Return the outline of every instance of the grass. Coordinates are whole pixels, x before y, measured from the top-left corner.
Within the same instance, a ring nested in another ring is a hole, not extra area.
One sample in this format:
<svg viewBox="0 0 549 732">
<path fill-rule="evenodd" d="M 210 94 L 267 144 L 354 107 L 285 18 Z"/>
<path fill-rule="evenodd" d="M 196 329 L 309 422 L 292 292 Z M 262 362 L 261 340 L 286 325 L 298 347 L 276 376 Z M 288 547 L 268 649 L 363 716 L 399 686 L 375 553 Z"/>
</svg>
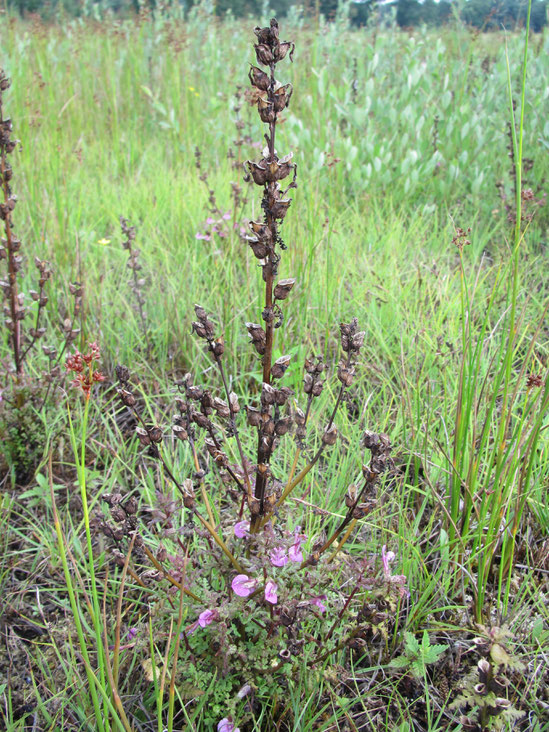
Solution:
<svg viewBox="0 0 549 732">
<path fill-rule="evenodd" d="M 548 730 L 547 605 L 547 387 L 527 389 L 527 374 L 547 374 L 547 207 L 539 207 L 532 222 L 517 231 L 506 217 L 516 195 L 508 153 L 509 91 L 522 113 L 522 186 L 541 198 L 549 172 L 547 35 L 532 36 L 526 70 L 526 97 L 520 98 L 524 35 L 507 35 L 508 62 L 502 33 L 475 35 L 460 27 L 407 34 L 391 29 L 348 32 L 336 26 L 296 31 L 296 63 L 284 70 L 297 92 L 276 137 L 280 155 L 294 149 L 300 181 L 283 234 L 288 245 L 280 275 L 297 277 L 277 355 L 294 351 L 299 365 L 310 352 L 321 353 L 334 366 L 337 324 L 355 314 L 367 334 L 359 376 L 337 426 L 346 439 L 313 469 L 293 505 L 311 504 L 304 529 L 310 537 L 335 528 L 343 516 L 342 498 L 363 464 L 356 424 L 390 434 L 397 466 L 346 552 L 378 561 L 383 543 L 393 549 L 412 595 L 395 620 L 378 617 L 368 656 L 342 651 L 314 672 L 289 680 L 288 699 L 261 707 L 249 729 L 284 729 L 460 729 L 459 713 L 448 709 L 473 662 L 474 621 L 510 627 L 514 638 L 505 647 L 527 667 L 511 672 L 510 698 L 527 716 L 503 728 Z M 134 729 L 212 729 L 208 708 L 219 704 L 215 686 L 183 667 L 172 685 L 170 677 L 185 611 L 176 594 L 171 626 L 166 620 L 167 595 L 155 603 L 134 578 L 107 568 L 104 538 L 93 535 L 97 578 L 92 578 L 79 492 L 85 475 L 91 522 L 102 511 L 100 497 L 122 485 L 150 506 L 164 480 L 126 433 L 112 387 L 115 363 L 129 363 L 142 382 L 142 402 L 153 423 L 170 423 L 175 380 L 188 370 L 210 384 L 210 364 L 189 332 L 196 300 L 224 323 L 229 379 L 239 394 L 258 394 L 259 370 L 246 345 L 245 321 L 261 322 L 260 272 L 250 251 L 236 239 L 196 240 L 207 215 L 207 193 L 193 164 L 197 145 L 222 211 L 231 209 L 230 181 L 243 179 L 228 159 L 236 84 L 245 85 L 251 23 L 218 23 L 200 10 L 188 24 L 160 17 L 143 21 L 72 21 L 50 26 L 8 18 L 3 32 L 2 65 L 14 82 L 5 103 L 24 147 L 13 159 L 18 229 L 28 259 L 35 254 L 52 262 L 55 274 L 49 290 L 53 331 L 67 309 L 69 280 L 84 283 L 81 341 L 100 340 L 109 379 L 90 406 L 86 451 L 75 460 L 66 421 L 42 414 L 43 459 L 28 487 L 16 486 L 6 468 L 0 503 L 0 578 L 6 646 L 0 652 L 0 711 L 6 729 L 97 729 L 92 710 L 103 706 L 108 728 L 125 728 L 107 678 L 116 626 L 140 628 L 136 643 L 123 642 L 119 695 Z M 404 630 L 451 648 L 420 683 L 390 669 L 390 659 L 403 653 Z M 137 225 L 151 349 L 145 349 L 117 220 L 121 214 Z M 168 461 L 184 478 L 195 469 L 184 446 L 168 443 Z M 87 649 L 106 677 L 95 683 L 81 655 L 86 632 L 94 638 Z M 252 110 L 242 109 L 252 142 L 262 143 Z M 458 226 L 472 229 L 462 253 L 452 242 Z M 302 372 L 292 365 L 286 383 L 299 391 Z M 335 397 L 329 383 L 320 400 L 326 414 Z M 98 621 L 103 602 L 109 623 L 106 641 Z M 85 417 L 71 395 L 74 429 Z M 47 459 L 51 449 L 55 500 L 50 495 Z M 290 439 L 281 449 L 288 468 L 294 455 Z M 512 542 L 501 545 L 501 525 L 513 529 Z M 117 600 L 123 586 L 126 604 L 121 618 Z M 150 676 L 141 664 L 155 657 Z M 250 198 L 245 216 L 259 208 Z M 223 520 L 219 500 L 211 508 Z M 250 145 L 241 155 L 258 156 Z M 513 571 L 498 570 L 512 559 Z"/>
</svg>

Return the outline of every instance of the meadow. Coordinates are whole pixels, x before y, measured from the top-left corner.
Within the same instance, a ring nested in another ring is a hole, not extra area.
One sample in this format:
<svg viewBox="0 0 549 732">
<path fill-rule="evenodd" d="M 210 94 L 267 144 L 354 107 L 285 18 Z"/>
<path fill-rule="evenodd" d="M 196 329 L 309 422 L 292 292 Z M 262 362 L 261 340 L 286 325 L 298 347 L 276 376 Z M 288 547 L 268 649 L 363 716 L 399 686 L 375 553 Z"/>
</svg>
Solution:
<svg viewBox="0 0 549 732">
<path fill-rule="evenodd" d="M 282 59 L 276 76 L 293 85 L 293 97 L 277 118 L 277 156 L 292 152 L 298 180 L 284 224 L 279 278 L 296 278 L 276 327 L 273 359 L 291 356 L 283 381 L 295 394 L 284 407 L 298 426 L 297 438 L 276 425 L 280 440 L 272 482 L 276 510 L 264 541 L 255 514 L 241 537 L 232 527 L 246 518 L 242 486 L 255 469 L 256 432 L 246 426 L 244 405 L 266 401 L 260 356 L 249 348 L 249 323 L 262 324 L 264 276 L 246 239 L 249 221 L 263 218 L 261 201 L 243 162 L 260 159 L 266 141 L 247 74 L 255 60 L 253 21 L 219 20 L 201 5 L 185 20 L 166 13 L 43 22 L 1 15 L 0 67 L 11 80 L 0 107 L 21 143 L 10 156 L 15 222 L 23 259 L 18 279 L 32 328 L 36 257 L 52 264 L 40 324 L 47 329 L 17 374 L 7 329 L 2 344 L 0 536 L 0 727 L 11 730 L 448 730 L 549 730 L 548 343 L 549 37 L 531 34 L 525 60 L 526 32 L 481 34 L 459 25 L 403 32 L 388 26 L 349 30 L 344 21 L 308 23 L 296 14 L 281 20 L 281 38 L 296 42 L 293 63 Z M 227 437 L 226 454 L 200 437 L 177 440 L 172 425 L 189 431 L 189 374 L 221 400 L 238 393 L 240 412 L 217 403 L 213 433 Z M 92 384 L 89 400 L 72 385 L 64 361 L 75 349 L 95 360 L 104 378 Z M 297 401 L 305 411 L 303 364 L 314 356 L 323 359 L 325 384 L 305 418 L 309 432 L 303 438 Z M 261 551 L 275 568 L 279 600 L 236 591 L 233 576 L 257 572 L 270 584 Z M 355 316 L 360 330 L 348 385 L 338 363 Z M 274 537 L 292 560 L 286 567 L 272 560 Z M 324 439 L 335 403 L 338 440 Z M 309 462 L 311 468 L 286 498 L 283 491 Z M 218 342 L 200 336 L 205 322 L 213 322 Z M 214 344 L 223 342 L 223 369 L 219 368 Z M 8 275 L 2 283 L 9 314 Z"/>
</svg>

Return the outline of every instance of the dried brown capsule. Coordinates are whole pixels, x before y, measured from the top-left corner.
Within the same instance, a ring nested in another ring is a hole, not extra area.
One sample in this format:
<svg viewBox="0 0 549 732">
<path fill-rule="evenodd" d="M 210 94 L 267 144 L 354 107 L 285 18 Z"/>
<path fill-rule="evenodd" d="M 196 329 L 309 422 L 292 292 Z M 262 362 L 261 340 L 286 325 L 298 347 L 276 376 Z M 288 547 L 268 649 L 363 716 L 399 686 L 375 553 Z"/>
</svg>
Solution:
<svg viewBox="0 0 549 732">
<path fill-rule="evenodd" d="M 277 436 L 281 436 L 287 433 L 291 429 L 292 421 L 291 417 L 287 416 L 277 421 L 275 427 L 275 432 Z"/>
<path fill-rule="evenodd" d="M 269 124 L 275 121 L 276 117 L 276 111 L 275 107 L 273 103 L 267 99 L 260 97 L 257 103 L 258 110 L 261 121 Z"/>
<path fill-rule="evenodd" d="M 344 361 L 340 361 L 338 365 L 338 369 L 337 374 L 338 378 L 342 384 L 346 387 L 350 387 L 354 379 L 355 370 L 354 367 L 349 367 Z"/>
<path fill-rule="evenodd" d="M 163 436 L 162 429 L 158 426 L 154 426 L 148 429 L 150 438 L 154 443 L 158 443 L 162 442 Z"/>
<path fill-rule="evenodd" d="M 282 387 L 277 389 L 275 393 L 275 403 L 279 406 L 283 406 L 288 401 L 289 397 L 293 395 L 294 392 L 288 387 Z"/>
<path fill-rule="evenodd" d="M 280 87 L 274 91 L 274 106 L 276 111 L 279 112 L 283 110 L 289 103 L 293 91 L 292 84 L 287 84 Z"/>
<path fill-rule="evenodd" d="M 275 402 L 275 394 L 276 390 L 268 383 L 263 383 L 261 398 L 261 403 L 264 405 L 273 405 Z"/>
<path fill-rule="evenodd" d="M 267 74 L 257 67 L 251 66 L 249 73 L 249 78 L 252 85 L 259 89 L 263 91 L 268 91 L 270 87 L 270 79 Z"/>
<path fill-rule="evenodd" d="M 253 221 L 250 221 L 250 227 L 257 238 L 262 241 L 270 242 L 272 238 L 272 233 L 268 226 L 265 223 Z"/>
<path fill-rule="evenodd" d="M 351 484 L 348 489 L 345 499 L 345 505 L 349 508 L 353 507 L 356 504 L 358 495 L 356 485 Z"/>
<path fill-rule="evenodd" d="M 231 392 L 229 395 L 229 402 L 231 410 L 233 414 L 237 414 L 240 410 L 240 407 L 237 394 L 235 392 Z"/>
<path fill-rule="evenodd" d="M 208 418 L 204 414 L 194 411 L 191 414 L 191 420 L 200 427 L 207 430 L 210 426 L 210 422 Z"/>
<path fill-rule="evenodd" d="M 254 256 L 258 259 L 264 260 L 268 256 L 270 249 L 266 244 L 255 237 L 250 236 L 246 236 L 245 238 L 253 252 Z"/>
<path fill-rule="evenodd" d="M 261 422 L 261 413 L 259 409 L 252 407 L 246 406 L 247 420 L 250 426 L 258 427 Z"/>
<path fill-rule="evenodd" d="M 322 437 L 322 442 L 327 445 L 330 446 L 334 445 L 337 439 L 337 428 L 333 423 L 324 433 Z"/>
<path fill-rule="evenodd" d="M 177 425 L 173 425 L 172 429 L 174 434 L 176 438 L 183 441 L 188 439 L 188 432 L 183 426 L 175 424 Z"/>
<path fill-rule="evenodd" d="M 312 389 L 312 396 L 317 397 L 322 393 L 324 382 L 320 381 L 315 381 L 315 382 Z"/>
<path fill-rule="evenodd" d="M 279 219 L 283 220 L 293 199 L 287 199 L 279 199 L 273 202 L 272 206 L 270 206 L 270 212 L 273 217 Z"/>
<path fill-rule="evenodd" d="M 295 44 L 292 42 L 283 42 L 278 44 L 278 46 L 273 49 L 273 54 L 276 62 L 283 60 L 288 53 L 291 61 L 293 61 L 293 53 L 295 49 Z"/>
<path fill-rule="evenodd" d="M 287 298 L 294 285 L 296 281 L 294 278 L 287 278 L 279 281 L 276 285 L 274 289 L 274 298 L 281 301 Z"/>
<path fill-rule="evenodd" d="M 127 390 L 122 388 L 118 388 L 117 392 L 120 398 L 124 405 L 131 408 L 135 406 L 136 400 L 133 394 Z"/>
<path fill-rule="evenodd" d="M 288 354 L 277 359 L 272 365 L 271 370 L 271 374 L 273 378 L 278 379 L 282 377 L 286 371 L 289 365 L 291 358 Z"/>
<path fill-rule="evenodd" d="M 230 415 L 230 408 L 228 404 L 217 396 L 214 400 L 213 406 L 216 411 L 220 417 L 224 418 L 228 418 Z"/>
<path fill-rule="evenodd" d="M 254 46 L 258 62 L 263 65 L 268 65 L 274 61 L 274 57 L 272 52 L 268 45 L 263 43 L 259 43 Z"/>
<path fill-rule="evenodd" d="M 151 439 L 146 429 L 140 427 L 136 427 L 136 433 L 142 446 L 149 446 L 151 443 Z"/>
<path fill-rule="evenodd" d="M 246 165 L 254 181 L 258 185 L 264 185 L 267 181 L 267 175 L 268 173 L 266 165 L 263 161 L 256 163 L 252 161 L 247 161 Z"/>
<path fill-rule="evenodd" d="M 185 479 L 182 484 L 183 496 L 183 503 L 186 508 L 193 508 L 195 500 L 195 494 L 193 484 L 191 479 Z"/>
<path fill-rule="evenodd" d="M 296 407 L 296 409 L 294 417 L 296 424 L 301 427 L 305 426 L 306 423 L 305 414 L 299 407 Z"/>
</svg>

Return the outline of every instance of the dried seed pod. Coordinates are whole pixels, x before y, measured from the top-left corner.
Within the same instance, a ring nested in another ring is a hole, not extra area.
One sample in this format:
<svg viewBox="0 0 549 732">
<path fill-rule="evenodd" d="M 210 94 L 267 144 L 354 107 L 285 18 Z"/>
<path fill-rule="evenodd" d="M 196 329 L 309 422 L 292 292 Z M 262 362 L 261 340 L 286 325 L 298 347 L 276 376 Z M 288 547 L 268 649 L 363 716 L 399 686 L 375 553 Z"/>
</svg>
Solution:
<svg viewBox="0 0 549 732">
<path fill-rule="evenodd" d="M 232 391 L 229 395 L 229 402 L 231 410 L 233 414 L 237 414 L 240 410 L 240 407 L 238 397 L 236 393 Z"/>
<path fill-rule="evenodd" d="M 279 281 L 276 285 L 274 289 L 274 298 L 281 301 L 287 298 L 294 285 L 296 281 L 295 278 L 287 278 Z"/>
<path fill-rule="evenodd" d="M 186 393 L 189 399 L 198 401 L 202 399 L 204 395 L 204 389 L 199 386 L 189 385 L 186 389 Z"/>
<path fill-rule="evenodd" d="M 117 392 L 123 404 L 128 407 L 134 407 L 136 403 L 136 400 L 134 396 L 131 392 L 127 390 L 122 388 L 117 388 Z"/>
<path fill-rule="evenodd" d="M 249 425 L 254 427 L 258 427 L 261 423 L 261 413 L 259 409 L 252 407 L 246 405 L 247 420 Z"/>
<path fill-rule="evenodd" d="M 312 391 L 312 389 L 314 384 L 314 380 L 313 376 L 309 373 L 306 373 L 304 377 L 304 392 L 309 395 Z"/>
<path fill-rule="evenodd" d="M 266 420 L 261 422 L 261 434 L 268 436 L 272 436 L 275 431 L 275 424 L 273 418 L 269 418 Z"/>
<path fill-rule="evenodd" d="M 172 430 L 177 439 L 181 440 L 183 441 L 188 439 L 188 432 L 183 426 L 176 424 L 172 426 Z"/>
<path fill-rule="evenodd" d="M 282 377 L 286 371 L 289 365 L 291 358 L 289 355 L 284 355 L 276 360 L 272 365 L 271 370 L 271 374 L 274 379 L 278 379 Z"/>
<path fill-rule="evenodd" d="M 306 422 L 305 413 L 298 407 L 296 407 L 294 418 L 295 421 L 298 426 L 301 427 L 305 426 Z"/>
<path fill-rule="evenodd" d="M 257 104 L 258 110 L 259 115 L 262 122 L 269 124 L 275 121 L 276 117 L 276 110 L 274 105 L 270 100 L 259 97 Z"/>
<path fill-rule="evenodd" d="M 292 420 L 290 416 L 287 416 L 277 421 L 275 425 L 275 432 L 277 436 L 282 436 L 288 432 L 291 428 Z"/>
<path fill-rule="evenodd" d="M 249 77 L 251 84 L 262 91 L 268 91 L 270 87 L 270 79 L 267 74 L 257 67 L 251 66 L 249 73 Z"/>
<path fill-rule="evenodd" d="M 266 244 L 255 237 L 251 236 L 246 236 L 245 239 L 252 250 L 254 255 L 258 259 L 263 260 L 268 256 L 270 249 Z"/>
<path fill-rule="evenodd" d="M 284 59 L 287 54 L 289 53 L 290 60 L 294 61 L 293 60 L 293 53 L 295 49 L 295 44 L 292 42 L 283 42 L 278 44 L 273 50 L 273 53 L 275 61 L 278 62 Z"/>
<path fill-rule="evenodd" d="M 267 181 L 267 176 L 268 172 L 264 161 L 259 162 L 261 163 L 256 163 L 252 161 L 246 161 L 246 165 L 254 181 L 258 185 L 264 185 Z"/>
<path fill-rule="evenodd" d="M 363 345 L 365 337 L 365 331 L 361 331 L 353 335 L 351 342 L 351 349 L 358 353 Z"/>
<path fill-rule="evenodd" d="M 202 412 L 207 415 L 211 414 L 214 406 L 214 400 L 210 390 L 205 390 L 200 400 Z"/>
<path fill-rule="evenodd" d="M 315 381 L 315 382 L 312 389 L 312 396 L 317 397 L 322 393 L 324 382 L 320 381 Z"/>
<path fill-rule="evenodd" d="M 203 414 L 199 412 L 193 411 L 191 413 L 191 420 L 200 427 L 204 429 L 208 429 L 211 424 L 208 418 Z"/>
<path fill-rule="evenodd" d="M 351 386 L 354 378 L 355 371 L 354 367 L 347 366 L 347 365 L 344 361 L 340 361 L 338 365 L 338 369 L 337 374 L 338 378 L 342 384 L 346 387 Z"/>
<path fill-rule="evenodd" d="M 291 84 L 287 84 L 280 87 L 274 91 L 274 102 L 275 110 L 278 112 L 282 111 L 284 108 L 288 106 L 291 96 L 293 92 L 293 88 Z"/>
<path fill-rule="evenodd" d="M 337 439 L 337 428 L 333 423 L 324 433 L 322 437 L 322 442 L 326 445 L 330 446 L 334 445 Z"/>
<path fill-rule="evenodd" d="M 206 323 L 208 319 L 208 315 L 203 307 L 195 303 L 194 308 L 197 319 L 203 323 Z"/>
<path fill-rule="evenodd" d="M 191 479 L 185 479 L 182 484 L 183 496 L 183 503 L 186 508 L 193 508 L 195 500 L 195 494 L 193 484 Z"/>
<path fill-rule="evenodd" d="M 270 242 L 272 238 L 272 233 L 268 226 L 265 223 L 253 221 L 250 221 L 249 225 L 253 232 L 256 237 L 260 240 L 264 242 Z"/>
<path fill-rule="evenodd" d="M 130 496 L 124 504 L 124 508 L 127 514 L 131 516 L 136 514 L 138 509 L 138 501 L 134 496 Z"/>
<path fill-rule="evenodd" d="M 163 434 L 162 429 L 158 426 L 154 426 L 148 429 L 150 439 L 155 443 L 161 443 L 163 438 Z"/>
<path fill-rule="evenodd" d="M 292 396 L 294 392 L 288 387 L 285 386 L 275 390 L 275 401 L 276 405 L 280 406 L 284 406 L 288 400 L 290 396 Z"/>
<path fill-rule="evenodd" d="M 358 495 L 356 485 L 351 484 L 348 489 L 345 499 L 345 505 L 349 508 L 353 507 L 356 504 Z"/>
<path fill-rule="evenodd" d="M 268 65 L 274 61 L 274 57 L 272 52 L 268 45 L 263 43 L 259 43 L 254 45 L 257 60 L 260 64 L 264 65 Z"/>
<path fill-rule="evenodd" d="M 215 357 L 220 358 L 223 354 L 225 349 L 223 339 L 224 338 L 220 337 L 214 341 L 216 342 L 210 343 L 210 347 Z"/>
<path fill-rule="evenodd" d="M 220 417 L 224 418 L 228 418 L 230 415 L 230 408 L 228 404 L 217 396 L 214 400 L 213 406 L 216 411 Z"/>
<path fill-rule="evenodd" d="M 207 338 L 207 331 L 203 324 L 199 322 L 195 321 L 191 321 L 191 326 L 194 331 L 198 337 L 203 338 Z"/>
<path fill-rule="evenodd" d="M 136 433 L 142 446 L 149 446 L 151 443 L 151 439 L 146 429 L 140 427 L 136 427 Z"/>
<path fill-rule="evenodd" d="M 276 390 L 268 383 L 263 383 L 262 389 L 261 400 L 262 405 L 273 405 L 275 402 L 275 394 Z"/>
<path fill-rule="evenodd" d="M 287 199 L 279 199 L 273 202 L 270 208 L 271 217 L 283 220 L 293 199 Z"/>
</svg>

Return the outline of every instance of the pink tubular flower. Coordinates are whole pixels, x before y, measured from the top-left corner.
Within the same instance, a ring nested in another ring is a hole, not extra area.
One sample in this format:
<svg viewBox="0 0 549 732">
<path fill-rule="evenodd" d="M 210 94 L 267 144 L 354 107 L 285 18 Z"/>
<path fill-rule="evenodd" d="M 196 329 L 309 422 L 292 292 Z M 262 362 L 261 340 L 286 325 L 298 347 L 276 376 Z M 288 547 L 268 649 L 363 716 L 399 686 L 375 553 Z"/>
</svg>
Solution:
<svg viewBox="0 0 549 732">
<path fill-rule="evenodd" d="M 239 538 L 243 538 L 247 536 L 250 528 L 250 521 L 244 520 L 236 523 L 234 527 L 234 534 Z"/>
<path fill-rule="evenodd" d="M 326 610 L 326 606 L 322 603 L 324 602 L 321 601 L 326 600 L 326 595 L 322 595 L 315 597 L 310 600 L 310 603 L 318 607 L 321 613 L 324 613 Z"/>
<path fill-rule="evenodd" d="M 213 610 L 207 609 L 200 614 L 198 620 L 198 624 L 203 628 L 212 623 L 217 617 L 217 611 Z"/>
<path fill-rule="evenodd" d="M 225 220 L 230 220 L 231 218 L 231 213 L 229 212 L 227 212 L 223 214 L 222 218 Z"/>
<path fill-rule="evenodd" d="M 244 574 L 238 574 L 232 581 L 231 586 L 236 595 L 243 597 L 247 597 L 253 592 L 256 587 L 257 583 L 257 579 L 250 578 Z"/>
<path fill-rule="evenodd" d="M 283 547 L 275 547 L 270 553 L 270 561 L 273 566 L 279 567 L 283 567 L 289 560 L 287 556 Z"/>
<path fill-rule="evenodd" d="M 240 732 L 239 728 L 235 727 L 230 717 L 228 718 L 224 718 L 218 723 L 217 728 L 217 732 Z"/>
<path fill-rule="evenodd" d="M 265 600 L 273 605 L 277 603 L 277 585 L 273 581 L 269 580 L 266 584 L 265 589 Z"/>
<path fill-rule="evenodd" d="M 385 544 L 383 545 L 381 554 L 384 577 L 387 582 L 398 586 L 399 593 L 402 598 L 411 596 L 409 592 L 405 587 L 407 579 L 405 575 L 393 575 L 391 574 L 389 565 L 396 557 L 395 553 L 391 551 L 387 552 Z"/>
<path fill-rule="evenodd" d="M 293 545 L 289 549 L 289 559 L 294 562 L 303 562 L 303 554 L 301 549 L 301 545 L 306 541 L 307 537 L 306 535 L 300 534 L 301 527 L 297 526 L 295 530 L 294 537 L 294 541 Z"/>
</svg>

